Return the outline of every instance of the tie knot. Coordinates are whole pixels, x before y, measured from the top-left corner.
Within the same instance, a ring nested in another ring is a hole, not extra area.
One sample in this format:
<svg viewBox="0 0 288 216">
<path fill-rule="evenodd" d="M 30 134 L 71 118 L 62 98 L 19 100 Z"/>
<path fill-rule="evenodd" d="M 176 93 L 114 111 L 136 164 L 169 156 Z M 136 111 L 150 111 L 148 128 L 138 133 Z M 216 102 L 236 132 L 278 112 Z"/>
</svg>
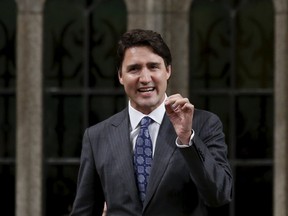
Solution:
<svg viewBox="0 0 288 216">
<path fill-rule="evenodd" d="M 152 120 L 150 117 L 146 116 L 142 118 L 140 122 L 140 127 L 148 127 Z"/>
</svg>

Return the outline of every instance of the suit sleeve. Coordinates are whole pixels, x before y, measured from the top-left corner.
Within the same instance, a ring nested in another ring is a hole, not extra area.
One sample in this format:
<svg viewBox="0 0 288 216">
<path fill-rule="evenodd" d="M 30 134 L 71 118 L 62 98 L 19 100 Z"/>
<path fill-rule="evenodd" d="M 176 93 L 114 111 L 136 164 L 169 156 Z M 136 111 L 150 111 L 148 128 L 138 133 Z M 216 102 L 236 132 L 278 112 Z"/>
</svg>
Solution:
<svg viewBox="0 0 288 216">
<path fill-rule="evenodd" d="M 104 199 L 103 192 L 98 174 L 96 170 L 91 144 L 89 137 L 89 132 L 88 134 L 89 129 L 87 129 L 84 134 L 81 156 L 80 165 L 78 176 L 77 189 L 76 196 L 70 216 L 101 216 L 103 211 L 104 203 Z"/>
<path fill-rule="evenodd" d="M 190 170 L 190 175 L 198 190 L 200 196 L 206 205 L 213 207 L 223 205 L 231 201 L 232 195 L 232 176 L 230 166 L 227 157 L 227 146 L 225 142 L 225 138 L 222 127 L 222 123 L 216 115 L 209 113 L 208 118 L 206 114 L 195 122 L 195 129 L 193 119 L 193 126 L 195 133 L 194 137 L 192 141 L 193 143 L 191 147 L 179 149 L 180 150 L 186 161 Z"/>
</svg>

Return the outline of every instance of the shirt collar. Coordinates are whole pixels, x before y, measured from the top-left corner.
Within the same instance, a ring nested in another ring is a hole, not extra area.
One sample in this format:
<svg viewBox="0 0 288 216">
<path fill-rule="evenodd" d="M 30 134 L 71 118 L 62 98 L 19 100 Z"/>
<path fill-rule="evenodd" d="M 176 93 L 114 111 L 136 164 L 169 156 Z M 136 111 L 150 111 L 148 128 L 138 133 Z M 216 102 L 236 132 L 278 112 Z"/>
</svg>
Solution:
<svg viewBox="0 0 288 216">
<path fill-rule="evenodd" d="M 165 109 L 165 101 L 167 97 L 167 95 L 165 95 L 165 98 L 163 102 L 157 108 L 147 115 L 144 114 L 135 109 L 131 106 L 131 102 L 129 100 L 128 110 L 130 118 L 130 123 L 132 131 L 133 130 L 137 127 L 139 123 L 144 116 L 149 116 L 155 122 L 159 124 L 159 125 L 161 124 L 166 110 Z"/>
</svg>

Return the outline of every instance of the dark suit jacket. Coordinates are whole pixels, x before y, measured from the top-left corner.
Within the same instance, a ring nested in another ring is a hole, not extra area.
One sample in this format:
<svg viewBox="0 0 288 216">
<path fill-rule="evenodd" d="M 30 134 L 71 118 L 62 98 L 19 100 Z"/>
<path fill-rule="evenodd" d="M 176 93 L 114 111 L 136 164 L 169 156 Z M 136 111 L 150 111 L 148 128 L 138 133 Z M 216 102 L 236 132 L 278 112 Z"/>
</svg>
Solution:
<svg viewBox="0 0 288 216">
<path fill-rule="evenodd" d="M 157 216 L 201 216 L 206 215 L 206 206 L 217 206 L 225 204 L 231 200 L 232 182 L 231 170 L 226 157 L 227 151 L 221 122 L 217 116 L 207 111 L 195 110 L 193 121 L 193 127 L 195 134 L 193 141 L 193 146 L 182 149 L 176 146 L 175 141 L 177 136 L 169 118 L 165 115 L 160 127 L 145 201 L 143 207 L 139 199 L 133 168 L 133 152 L 129 132 L 129 123 L 128 108 L 98 124 L 87 129 L 84 135 L 76 198 L 75 199 L 71 216 L 93 216 L 102 215 L 103 203 L 107 201 L 108 211 L 108 216 L 138 216 L 142 215 Z"/>
</svg>

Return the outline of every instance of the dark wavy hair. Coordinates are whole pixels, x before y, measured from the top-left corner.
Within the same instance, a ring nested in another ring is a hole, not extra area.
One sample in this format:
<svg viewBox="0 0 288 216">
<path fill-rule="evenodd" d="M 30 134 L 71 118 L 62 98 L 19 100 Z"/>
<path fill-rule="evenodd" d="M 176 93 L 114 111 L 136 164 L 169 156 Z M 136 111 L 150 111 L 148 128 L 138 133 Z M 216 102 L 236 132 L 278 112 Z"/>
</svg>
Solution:
<svg viewBox="0 0 288 216">
<path fill-rule="evenodd" d="M 137 29 L 133 29 L 123 34 L 118 43 L 117 56 L 117 68 L 121 73 L 121 69 L 124 58 L 125 52 L 128 48 L 143 46 L 148 47 L 152 49 L 154 53 L 162 57 L 164 61 L 166 67 L 167 67 L 172 64 L 172 58 L 169 47 L 167 45 L 164 41 L 160 34 L 154 31 L 150 30 Z"/>
</svg>

